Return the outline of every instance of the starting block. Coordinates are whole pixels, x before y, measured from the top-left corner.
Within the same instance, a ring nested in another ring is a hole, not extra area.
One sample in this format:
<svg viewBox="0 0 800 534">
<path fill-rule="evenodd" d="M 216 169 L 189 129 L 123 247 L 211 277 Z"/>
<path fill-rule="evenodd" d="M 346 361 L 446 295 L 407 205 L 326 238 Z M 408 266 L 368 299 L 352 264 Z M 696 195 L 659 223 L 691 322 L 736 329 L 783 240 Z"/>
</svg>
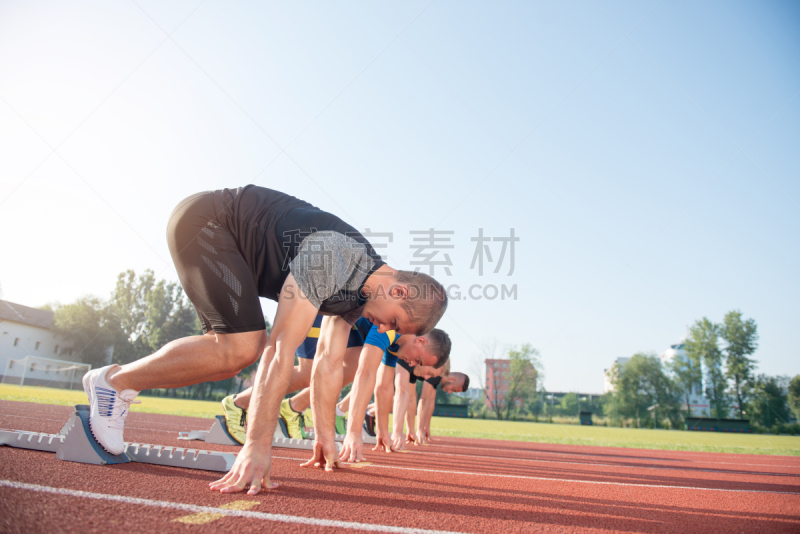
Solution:
<svg viewBox="0 0 800 534">
<path fill-rule="evenodd" d="M 211 428 L 207 431 L 199 430 L 195 430 L 188 432 L 180 432 L 178 440 L 197 440 L 215 444 L 241 446 L 241 444 L 232 437 L 227 429 L 224 416 L 216 416 Z M 281 448 L 287 448 L 309 450 L 313 450 L 314 443 L 313 439 L 295 439 L 288 437 L 288 433 L 282 420 L 279 419 L 272 440 L 272 447 Z M 337 441 L 336 446 L 337 452 L 341 450 L 341 444 Z"/>
<path fill-rule="evenodd" d="M 377 441 L 376 437 L 370 436 L 367 432 L 362 429 L 362 444 L 376 445 Z M 335 434 L 335 441 L 338 443 L 342 443 L 346 436 L 339 434 Z M 306 432 L 309 439 L 315 439 L 315 435 L 314 431 Z"/>
<path fill-rule="evenodd" d="M 146 444 L 126 443 L 123 454 L 114 455 L 104 450 L 91 433 L 89 426 L 89 406 L 77 405 L 74 412 L 59 434 L 38 433 L 26 431 L 0 430 L 0 445 L 50 452 L 55 452 L 57 459 L 99 465 L 108 465 L 135 462 L 213 471 L 226 472 L 231 469 L 236 458 L 236 454 Z"/>
</svg>

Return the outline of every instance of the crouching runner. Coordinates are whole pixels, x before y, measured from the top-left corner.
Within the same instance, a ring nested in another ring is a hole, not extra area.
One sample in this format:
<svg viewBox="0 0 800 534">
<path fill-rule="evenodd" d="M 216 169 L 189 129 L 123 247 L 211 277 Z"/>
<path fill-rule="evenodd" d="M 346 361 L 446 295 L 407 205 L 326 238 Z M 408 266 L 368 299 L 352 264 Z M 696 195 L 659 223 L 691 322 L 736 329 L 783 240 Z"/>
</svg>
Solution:
<svg viewBox="0 0 800 534">
<path fill-rule="evenodd" d="M 350 397 L 350 416 L 347 422 L 347 432 L 340 455 L 342 461 L 359 462 L 363 459 L 363 446 L 362 429 L 368 404 L 373 393 L 387 397 L 390 404 L 392 392 L 386 388 L 376 389 L 376 384 L 379 374 L 379 368 L 391 365 L 401 360 L 410 368 L 419 365 L 427 365 L 440 370 L 449 358 L 451 343 L 449 336 L 443 330 L 435 329 L 423 336 L 411 335 L 401 335 L 399 331 L 381 332 L 379 328 L 373 327 L 367 337 L 374 344 L 369 353 L 362 352 Z M 391 451 L 391 439 L 386 430 L 385 434 L 379 426 L 378 442 L 376 449 L 383 447 Z M 436 363 L 429 363 L 419 356 L 423 352 L 438 355 Z"/>
<path fill-rule="evenodd" d="M 312 460 L 303 465 L 323 465 L 328 471 L 339 464 L 334 441 L 334 407 L 342 380 L 342 361 L 352 324 L 362 315 L 384 332 L 389 330 L 422 335 L 432 330 L 446 309 L 447 297 L 441 285 L 427 275 L 395 270 L 384 263 L 367 240 L 350 225 L 302 200 L 271 189 L 251 186 L 195 194 L 181 202 L 172 213 L 167 230 L 169 248 L 183 288 L 200 318 L 204 334 L 171 341 L 154 354 L 124 366 L 113 365 L 88 372 L 82 381 L 91 406 L 90 427 L 98 443 L 115 455 L 124 451 L 123 428 L 131 404 L 142 389 L 173 388 L 230 378 L 261 357 L 255 379 L 245 443 L 228 475 L 209 485 L 212 490 L 235 493 L 249 487 L 249 495 L 277 486 L 270 481 L 272 438 L 283 398 L 290 381 L 295 354 L 320 312 L 327 315 L 321 324 L 318 357 L 313 368 L 311 394 L 317 432 Z M 259 296 L 279 302 L 271 334 L 267 337 Z"/>
</svg>

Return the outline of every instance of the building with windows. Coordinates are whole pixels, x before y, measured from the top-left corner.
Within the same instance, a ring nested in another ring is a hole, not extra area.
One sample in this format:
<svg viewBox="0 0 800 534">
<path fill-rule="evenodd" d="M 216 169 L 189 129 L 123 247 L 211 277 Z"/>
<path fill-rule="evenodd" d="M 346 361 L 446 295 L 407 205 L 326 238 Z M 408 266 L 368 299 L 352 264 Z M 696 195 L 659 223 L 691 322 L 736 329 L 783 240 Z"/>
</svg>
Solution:
<svg viewBox="0 0 800 534">
<path fill-rule="evenodd" d="M 508 391 L 508 377 L 510 370 L 510 360 L 506 359 L 485 359 L 486 368 L 485 372 L 486 382 L 486 394 L 485 403 L 488 408 L 491 408 L 493 404 L 497 405 L 503 402 Z"/>
<path fill-rule="evenodd" d="M 710 408 L 710 403 L 704 394 L 703 379 L 694 384 L 689 392 L 688 398 L 689 406 L 692 416 L 697 417 L 708 417 L 711 415 Z M 677 343 L 670 346 L 660 357 L 663 365 L 668 365 L 675 359 L 679 359 L 685 362 L 689 361 L 685 349 L 685 336 Z M 687 411 L 686 398 L 685 394 L 682 399 L 682 409 Z M 705 377 L 705 369 L 703 369 L 703 374 Z"/>
<path fill-rule="evenodd" d="M 486 371 L 485 370 L 486 383 L 486 395 L 484 401 L 487 407 L 491 408 L 493 404 L 496 405 L 503 403 L 510 388 L 511 374 L 511 360 L 507 359 L 485 359 Z M 533 366 L 529 366 L 529 372 L 533 374 L 534 380 L 534 384 L 533 389 L 536 390 L 536 371 Z"/>
<path fill-rule="evenodd" d="M 38 309 L 6 301 L 0 299 L 0 373 L 9 367 L 9 361 L 18 361 L 29 357 L 50 359 L 55 365 L 55 361 L 72 359 L 73 349 L 52 330 L 55 314 L 51 311 Z M 38 369 L 34 364 L 33 370 L 29 370 L 31 380 L 37 378 L 36 373 Z M 41 372 L 46 373 L 44 367 Z"/>
</svg>

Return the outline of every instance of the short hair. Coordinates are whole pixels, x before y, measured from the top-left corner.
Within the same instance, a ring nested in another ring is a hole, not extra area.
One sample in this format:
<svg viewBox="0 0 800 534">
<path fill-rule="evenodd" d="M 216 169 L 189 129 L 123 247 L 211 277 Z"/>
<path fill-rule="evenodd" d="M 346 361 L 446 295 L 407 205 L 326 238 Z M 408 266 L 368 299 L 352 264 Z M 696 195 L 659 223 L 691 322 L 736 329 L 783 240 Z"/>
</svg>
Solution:
<svg viewBox="0 0 800 534">
<path fill-rule="evenodd" d="M 443 286 L 432 277 L 423 273 L 402 270 L 397 272 L 395 279 L 396 283 L 405 285 L 409 291 L 408 298 L 402 302 L 402 306 L 416 328 L 416 332 L 409 332 L 421 336 L 433 330 L 445 312 L 448 302 L 447 294 Z"/>
<path fill-rule="evenodd" d="M 456 373 L 452 373 L 452 375 L 461 375 L 463 378 L 463 383 L 462 387 L 461 392 L 464 392 L 468 390 L 470 381 L 468 374 L 457 372 Z"/>
<path fill-rule="evenodd" d="M 448 360 L 451 349 L 451 341 L 447 333 L 439 329 L 434 329 L 424 336 L 427 340 L 427 352 L 437 357 L 437 362 L 432 366 L 437 369 L 443 367 Z"/>
</svg>

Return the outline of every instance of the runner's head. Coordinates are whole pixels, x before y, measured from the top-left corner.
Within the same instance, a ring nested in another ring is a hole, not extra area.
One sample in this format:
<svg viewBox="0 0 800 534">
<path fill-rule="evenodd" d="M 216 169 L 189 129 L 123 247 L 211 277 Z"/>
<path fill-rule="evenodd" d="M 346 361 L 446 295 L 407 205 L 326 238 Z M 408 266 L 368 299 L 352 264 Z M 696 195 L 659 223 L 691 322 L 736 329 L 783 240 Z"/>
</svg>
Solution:
<svg viewBox="0 0 800 534">
<path fill-rule="evenodd" d="M 423 336 L 403 336 L 401 340 L 406 339 L 400 345 L 397 356 L 402 359 L 411 366 L 424 366 L 434 368 L 438 370 L 444 366 L 449 357 L 451 346 L 451 342 L 449 336 L 443 331 L 439 329 L 435 329 Z"/>
<path fill-rule="evenodd" d="M 454 372 L 443 378 L 440 384 L 440 388 L 447 393 L 465 392 L 469 387 L 469 378 L 466 374 L 458 372 Z"/>
<path fill-rule="evenodd" d="M 415 376 L 422 379 L 427 379 L 440 376 L 445 372 L 443 367 L 438 369 L 432 366 L 415 366 L 412 371 Z"/>
<path fill-rule="evenodd" d="M 364 307 L 363 315 L 379 328 L 382 333 L 392 330 L 404 335 L 413 334 L 418 336 L 431 332 L 446 310 L 448 299 L 443 286 L 434 279 L 426 274 L 407 271 L 392 271 L 390 278 L 378 279 L 379 285 Z"/>
</svg>

